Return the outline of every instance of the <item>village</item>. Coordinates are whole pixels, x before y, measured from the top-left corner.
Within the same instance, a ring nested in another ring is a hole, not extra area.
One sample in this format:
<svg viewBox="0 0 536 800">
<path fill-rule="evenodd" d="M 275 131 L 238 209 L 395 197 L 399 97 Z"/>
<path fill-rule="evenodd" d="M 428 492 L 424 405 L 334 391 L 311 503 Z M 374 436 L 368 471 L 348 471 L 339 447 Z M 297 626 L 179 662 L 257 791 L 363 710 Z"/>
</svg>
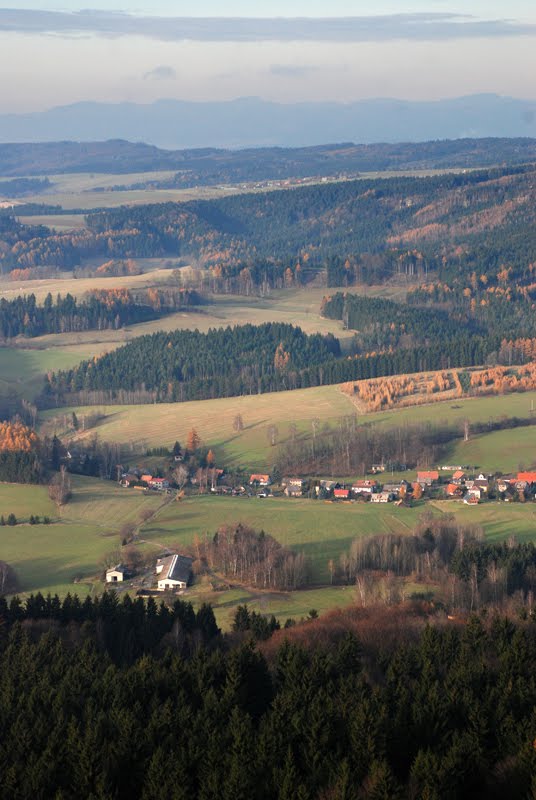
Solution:
<svg viewBox="0 0 536 800">
<path fill-rule="evenodd" d="M 191 476 L 185 466 L 178 472 L 173 470 L 168 478 L 153 475 L 146 469 L 134 467 L 121 474 L 120 483 L 122 487 L 146 492 L 153 491 L 174 494 L 179 500 L 183 497 L 203 493 L 260 498 L 278 497 L 319 499 L 329 502 L 359 502 L 407 504 L 420 500 L 441 499 L 462 502 L 467 505 L 477 505 L 484 501 L 523 502 L 536 500 L 536 471 L 520 471 L 515 474 L 487 473 L 462 465 L 440 466 L 435 469 L 417 471 L 414 480 L 394 479 L 382 481 L 382 476 L 389 472 L 385 464 L 373 464 L 368 474 L 372 476 L 350 482 L 345 479 L 299 477 L 281 477 L 268 473 L 253 473 L 247 476 L 230 473 L 214 466 L 198 467 Z M 398 467 L 398 474 L 407 469 Z"/>
</svg>

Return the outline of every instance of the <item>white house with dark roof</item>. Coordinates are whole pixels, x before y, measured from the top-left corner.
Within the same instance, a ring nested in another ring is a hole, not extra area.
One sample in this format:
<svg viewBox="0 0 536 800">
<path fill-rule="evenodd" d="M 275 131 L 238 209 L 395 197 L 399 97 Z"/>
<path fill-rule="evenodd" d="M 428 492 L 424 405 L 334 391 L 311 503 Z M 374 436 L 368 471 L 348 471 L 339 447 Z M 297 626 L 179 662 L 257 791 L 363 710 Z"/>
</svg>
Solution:
<svg viewBox="0 0 536 800">
<path fill-rule="evenodd" d="M 157 560 L 156 569 L 158 590 L 163 591 L 169 590 L 186 589 L 190 579 L 193 560 L 188 557 L 177 555 L 171 555 Z"/>
</svg>

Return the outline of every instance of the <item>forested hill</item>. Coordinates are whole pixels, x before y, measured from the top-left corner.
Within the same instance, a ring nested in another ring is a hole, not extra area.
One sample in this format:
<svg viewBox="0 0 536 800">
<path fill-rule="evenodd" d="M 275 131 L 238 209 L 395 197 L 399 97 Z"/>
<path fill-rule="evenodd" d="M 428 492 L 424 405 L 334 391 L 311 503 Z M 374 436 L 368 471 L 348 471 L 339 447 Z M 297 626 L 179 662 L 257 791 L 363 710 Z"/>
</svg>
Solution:
<svg viewBox="0 0 536 800">
<path fill-rule="evenodd" d="M 268 323 L 257 327 L 250 325 L 232 328 L 210 330 L 207 335 L 192 331 L 159 332 L 153 335 L 139 337 L 125 346 L 94 360 L 84 362 L 74 369 L 47 376 L 46 396 L 72 393 L 126 390 L 139 395 L 138 400 L 146 399 L 143 392 L 153 392 L 155 400 L 189 400 L 257 393 L 282 389 L 295 388 L 298 377 L 304 370 L 330 363 L 340 355 L 339 341 L 331 335 L 323 336 L 319 334 L 307 336 L 299 328 L 284 324 Z"/>
<path fill-rule="evenodd" d="M 278 179 L 288 177 L 324 176 L 343 172 L 424 169 L 477 168 L 503 164 L 519 164 L 536 160 L 536 140 L 528 138 L 471 138 L 417 143 L 356 145 L 351 143 L 292 148 L 278 147 L 264 147 L 239 150 L 229 150 L 212 148 L 177 150 L 160 149 L 151 145 L 120 140 L 100 142 L 55 142 L 8 144 L 0 143 L 0 176 L 40 175 L 85 172 L 118 174 L 139 172 L 179 170 L 172 183 L 178 186 L 209 185 L 213 183 Z"/>
<path fill-rule="evenodd" d="M 380 180 L 359 180 L 266 193 L 241 195 L 215 200 L 119 208 L 89 215 L 86 230 L 56 235 L 39 226 L 30 230 L 8 217 L 0 218 L 0 271 L 51 264 L 67 269 L 89 258 L 155 257 L 171 255 L 196 260 L 220 274 L 222 270 L 247 268 L 257 261 L 282 262 L 294 269 L 298 263 L 311 269 L 328 267 L 329 285 L 346 285 L 352 282 L 378 282 L 399 273 L 414 275 L 434 272 L 440 275 L 479 270 L 479 274 L 496 274 L 503 264 L 523 270 L 536 260 L 536 169 L 530 166 L 425 178 L 395 178 Z M 290 280 L 301 279 L 291 273 Z"/>
</svg>

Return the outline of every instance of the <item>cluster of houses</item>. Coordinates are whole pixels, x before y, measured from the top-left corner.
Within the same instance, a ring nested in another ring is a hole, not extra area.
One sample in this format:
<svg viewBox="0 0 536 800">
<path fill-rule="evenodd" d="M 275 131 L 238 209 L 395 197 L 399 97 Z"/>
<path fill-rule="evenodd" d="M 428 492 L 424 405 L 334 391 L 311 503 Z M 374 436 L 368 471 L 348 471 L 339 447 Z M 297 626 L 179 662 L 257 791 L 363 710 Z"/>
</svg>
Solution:
<svg viewBox="0 0 536 800">
<path fill-rule="evenodd" d="M 137 468 L 133 468 L 126 472 L 122 473 L 120 483 L 123 488 L 133 488 L 145 490 L 147 488 L 158 491 L 167 491 L 170 487 L 170 483 L 167 479 L 153 476 L 150 472 Z"/>
<path fill-rule="evenodd" d="M 452 476 L 445 478 L 439 470 L 418 471 L 416 480 L 412 482 L 404 480 L 381 484 L 377 479 L 362 479 L 349 484 L 334 480 L 323 480 L 311 481 L 298 477 L 285 477 L 280 483 L 286 497 L 302 497 L 306 493 L 327 499 L 338 501 L 365 500 L 378 504 L 394 502 L 401 504 L 408 499 L 419 497 L 443 498 L 462 501 L 468 505 L 476 505 L 491 496 L 506 501 L 536 499 L 536 471 L 520 472 L 515 475 L 503 475 L 499 476 L 480 473 L 472 476 L 465 471 L 470 468 L 459 466 L 441 467 L 441 471 L 452 471 Z M 265 496 L 273 483 L 269 475 L 253 474 L 250 479 L 250 486 L 261 488 L 260 496 Z M 382 470 L 375 470 L 377 474 Z"/>
<path fill-rule="evenodd" d="M 154 570 L 156 578 L 156 588 L 160 591 L 176 591 L 186 589 L 191 579 L 193 558 L 176 554 L 170 554 L 158 559 Z M 131 571 L 125 565 L 119 564 L 106 571 L 106 584 L 115 584 L 122 583 L 134 577 Z"/>
</svg>

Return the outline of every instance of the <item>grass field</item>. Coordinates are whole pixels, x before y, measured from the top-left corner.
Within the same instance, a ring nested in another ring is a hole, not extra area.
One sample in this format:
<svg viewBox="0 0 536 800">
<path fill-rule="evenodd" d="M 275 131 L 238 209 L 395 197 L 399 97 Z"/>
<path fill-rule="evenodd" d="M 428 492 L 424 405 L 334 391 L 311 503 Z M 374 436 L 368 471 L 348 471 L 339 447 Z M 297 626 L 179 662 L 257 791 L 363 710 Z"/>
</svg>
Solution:
<svg viewBox="0 0 536 800">
<path fill-rule="evenodd" d="M 75 477 L 73 481 L 73 499 L 59 515 L 49 499 L 45 487 L 30 487 L 0 484 L 0 512 L 6 516 L 13 511 L 22 524 L 0 528 L 0 558 L 11 564 L 18 574 L 23 592 L 89 593 L 103 590 L 101 562 L 107 553 L 118 551 L 118 529 L 126 521 L 139 522 L 141 510 L 149 509 L 156 515 L 140 528 L 140 550 L 155 557 L 166 546 L 187 552 L 196 536 L 212 535 L 220 525 L 242 522 L 272 534 L 283 544 L 309 557 L 313 582 L 324 584 L 303 592 L 263 592 L 236 587 L 215 592 L 205 579 L 193 586 L 188 595 L 196 606 L 203 602 L 214 603 L 219 623 L 227 627 L 237 605 L 245 602 L 264 613 L 273 613 L 281 619 L 306 616 L 312 607 L 320 612 L 353 602 L 353 589 L 329 586 L 328 560 L 338 560 L 355 537 L 389 532 L 403 534 L 411 531 L 424 508 L 432 508 L 436 514 L 453 513 L 460 522 L 480 524 L 490 540 L 503 540 L 514 534 L 519 541 L 536 539 L 536 504 L 484 504 L 472 509 L 460 503 L 440 501 L 410 509 L 354 503 L 328 503 L 310 500 L 239 498 L 199 496 L 176 503 L 118 488 L 114 483 Z M 30 514 L 50 515 L 51 525 L 30 526 L 27 522 Z"/>
<path fill-rule="evenodd" d="M 102 409 L 106 419 L 94 429 L 102 439 L 130 445 L 128 449 L 142 454 L 149 447 L 164 445 L 171 447 L 176 439 L 184 443 L 191 428 L 196 428 L 204 443 L 211 446 L 215 452 L 218 463 L 255 468 L 264 466 L 271 461 L 272 449 L 268 442 L 267 429 L 273 422 L 277 423 L 282 441 L 288 437 L 290 423 L 295 420 L 303 433 L 310 433 L 313 418 L 335 422 L 338 418 L 356 412 L 350 399 L 335 387 L 319 387 L 290 393 L 277 393 L 174 404 L 127 406 L 107 406 Z M 60 409 L 44 412 L 44 431 L 61 430 L 61 420 L 69 410 Z M 237 413 L 242 414 L 245 429 L 238 434 L 233 431 L 233 421 Z M 81 417 L 91 409 L 76 409 L 77 416 Z M 94 431 L 88 431 L 86 435 L 90 436 Z"/>
<path fill-rule="evenodd" d="M 71 272 L 61 273 L 61 277 L 50 278 L 26 281 L 22 283 L 10 280 L 5 277 L 0 280 L 0 295 L 7 300 L 11 300 L 21 295 L 34 294 L 38 303 L 42 303 L 50 292 L 54 298 L 58 293 L 63 296 L 68 293 L 79 298 L 96 289 L 124 288 L 131 289 L 140 289 L 161 284 L 170 280 L 170 270 L 162 268 L 165 260 L 159 259 L 143 262 L 144 272 L 140 275 L 117 277 L 111 277 L 75 278 Z"/>
<path fill-rule="evenodd" d="M 287 392 L 175 404 L 127 406 L 107 406 L 102 409 L 105 418 L 96 430 L 102 439 L 128 444 L 131 451 L 142 453 L 148 447 L 171 446 L 176 439 L 183 442 L 191 428 L 195 427 L 205 443 L 213 448 L 220 464 L 260 469 L 270 468 L 274 459 L 274 452 L 268 441 L 267 432 L 270 425 L 277 424 L 280 442 L 288 441 L 291 422 L 297 424 L 298 436 L 311 437 L 311 420 L 318 418 L 321 422 L 334 424 L 343 416 L 359 413 L 350 397 L 340 391 L 338 385 Z M 359 422 L 391 427 L 425 421 L 457 423 L 462 431 L 464 419 L 475 422 L 514 416 L 529 417 L 532 400 L 536 402 L 536 391 L 527 393 L 461 400 L 371 414 L 358 414 Z M 445 458 L 454 463 L 468 464 L 492 471 L 517 469 L 520 464 L 530 465 L 536 461 L 536 426 L 472 437 L 468 443 L 459 442 Z M 71 409 L 44 412 L 43 431 L 61 430 L 61 419 Z M 237 413 L 242 413 L 245 429 L 238 434 L 233 431 L 233 420 Z M 92 409 L 76 409 L 79 416 Z"/>
<path fill-rule="evenodd" d="M 137 522 L 142 509 L 157 510 L 162 501 L 160 497 L 147 497 L 136 492 L 128 493 L 109 482 L 73 477 L 73 499 L 59 514 L 49 499 L 46 487 L 0 484 L 0 514 L 14 513 L 22 524 L 0 528 L 0 558 L 11 564 L 17 572 L 23 592 L 48 591 L 64 594 L 68 591 L 85 594 L 96 586 L 100 588 L 101 561 L 106 554 L 118 549 L 118 532 L 124 522 Z M 50 517 L 53 524 L 30 526 L 27 522 L 31 514 Z"/>
<path fill-rule="evenodd" d="M 163 180 L 173 177 L 175 171 L 122 174 L 116 175 L 93 173 L 62 174 L 48 177 L 53 185 L 45 192 L 24 198 L 24 202 L 60 205 L 64 210 L 77 209 L 109 208 L 124 205 L 144 204 L 166 202 L 183 202 L 202 199 L 214 199 L 231 195 L 272 191 L 282 188 L 277 186 L 265 186 L 259 189 L 255 182 L 233 185 L 201 186 L 184 189 L 159 189 L 111 191 L 93 191 L 97 188 L 110 188 L 114 186 L 130 186 L 140 183 Z M 463 171 L 459 169 L 448 170 L 420 170 L 373 172 L 360 174 L 360 180 L 396 177 L 422 177 Z"/>
<path fill-rule="evenodd" d="M 55 348 L 43 350 L 30 350 L 15 348 L 0 347 L 0 396 L 12 393 L 31 400 L 40 392 L 43 386 L 44 376 L 48 370 L 67 369 L 73 367 L 82 359 L 92 357 L 92 350 L 80 346 L 68 348 Z"/>
<path fill-rule="evenodd" d="M 357 503 L 328 503 L 306 499 L 271 498 L 267 499 L 200 496 L 167 506 L 155 519 L 142 529 L 143 538 L 151 542 L 179 548 L 189 547 L 195 535 L 214 534 L 220 525 L 242 522 L 258 530 L 263 529 L 283 544 L 305 554 L 311 559 L 313 582 L 322 583 L 330 581 L 327 566 L 329 558 L 337 559 L 356 536 L 365 534 L 395 532 L 405 533 L 411 529 L 419 514 L 419 510 Z"/>
<path fill-rule="evenodd" d="M 17 218 L 22 224 L 34 226 L 39 225 L 43 225 L 61 233 L 72 230 L 79 230 L 86 227 L 85 214 L 65 214 L 57 215 L 50 214 L 48 215 L 21 216 Z"/>
</svg>

